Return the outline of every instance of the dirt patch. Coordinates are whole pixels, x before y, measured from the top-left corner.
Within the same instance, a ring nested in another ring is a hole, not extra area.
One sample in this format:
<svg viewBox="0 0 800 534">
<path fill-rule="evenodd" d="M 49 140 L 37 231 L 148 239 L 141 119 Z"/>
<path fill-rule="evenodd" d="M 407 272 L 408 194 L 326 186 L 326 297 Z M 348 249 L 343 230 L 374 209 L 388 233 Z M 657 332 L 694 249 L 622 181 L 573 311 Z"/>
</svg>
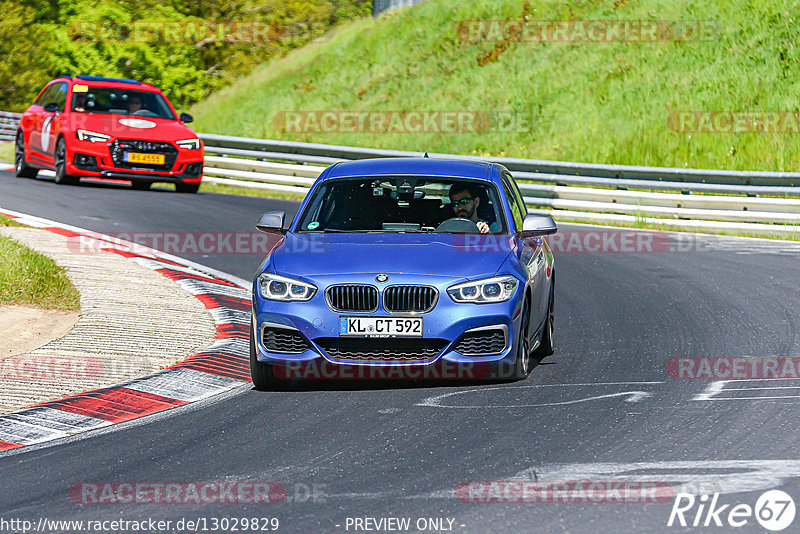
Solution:
<svg viewBox="0 0 800 534">
<path fill-rule="evenodd" d="M 13 305 L 1 305 L 0 310 L 0 358 L 21 354 L 29 352 L 65 335 L 73 328 L 80 316 L 80 311 L 70 311 L 48 310 L 26 306 Z"/>
</svg>

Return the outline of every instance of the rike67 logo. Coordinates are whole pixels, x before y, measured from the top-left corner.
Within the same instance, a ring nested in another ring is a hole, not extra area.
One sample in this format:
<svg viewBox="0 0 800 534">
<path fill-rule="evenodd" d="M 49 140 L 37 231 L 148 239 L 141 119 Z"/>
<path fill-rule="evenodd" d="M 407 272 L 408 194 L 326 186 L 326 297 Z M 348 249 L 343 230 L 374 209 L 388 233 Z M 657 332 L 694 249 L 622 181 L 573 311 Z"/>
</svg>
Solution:
<svg viewBox="0 0 800 534">
<path fill-rule="evenodd" d="M 684 493 L 677 493 L 670 515 L 667 526 L 696 527 L 742 527 L 752 523 L 753 519 L 766 530 L 775 532 L 784 530 L 794 521 L 796 511 L 795 504 L 791 496 L 781 490 L 771 490 L 760 495 L 753 506 L 745 503 L 731 504 L 721 504 L 719 501 L 720 493 L 715 493 L 711 496 L 704 494 L 697 498 L 694 494 Z"/>
</svg>

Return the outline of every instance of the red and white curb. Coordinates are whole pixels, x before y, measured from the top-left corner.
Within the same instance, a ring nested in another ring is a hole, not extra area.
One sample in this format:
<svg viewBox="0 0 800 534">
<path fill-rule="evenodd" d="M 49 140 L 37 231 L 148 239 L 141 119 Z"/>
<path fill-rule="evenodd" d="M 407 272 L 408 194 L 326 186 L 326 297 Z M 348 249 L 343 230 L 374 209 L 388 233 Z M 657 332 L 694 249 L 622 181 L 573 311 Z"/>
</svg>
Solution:
<svg viewBox="0 0 800 534">
<path fill-rule="evenodd" d="M 0 162 L 0 171 L 7 171 L 14 170 L 14 165 L 9 164 L 2 162 Z"/>
<path fill-rule="evenodd" d="M 241 386 L 250 380 L 249 361 L 249 332 L 251 308 L 250 292 L 246 281 L 159 251 L 120 241 L 95 232 L 0 208 L 0 214 L 27 225 L 40 228 L 88 243 L 96 243 L 103 251 L 119 254 L 160 273 L 174 281 L 201 301 L 213 316 L 216 325 L 217 339 L 210 347 L 171 367 L 153 374 L 95 390 L 44 403 L 9 414 L 0 415 L 0 452 L 41 443 L 131 420 L 201 400 Z"/>
</svg>

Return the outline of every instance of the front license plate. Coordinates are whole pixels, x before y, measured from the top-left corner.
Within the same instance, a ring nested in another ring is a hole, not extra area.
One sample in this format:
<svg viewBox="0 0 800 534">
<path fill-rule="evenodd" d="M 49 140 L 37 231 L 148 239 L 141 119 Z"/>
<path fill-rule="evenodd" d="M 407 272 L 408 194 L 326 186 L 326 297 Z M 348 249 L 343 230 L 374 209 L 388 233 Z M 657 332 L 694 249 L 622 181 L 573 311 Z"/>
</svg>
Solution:
<svg viewBox="0 0 800 534">
<path fill-rule="evenodd" d="M 381 337 L 422 337 L 423 331 L 423 319 L 420 317 L 411 318 L 407 317 L 340 317 L 340 323 L 339 332 L 340 336 Z"/>
<path fill-rule="evenodd" d="M 124 152 L 124 161 L 130 163 L 152 164 L 159 165 L 163 165 L 165 161 L 165 156 L 162 154 L 152 154 L 128 152 Z"/>
</svg>

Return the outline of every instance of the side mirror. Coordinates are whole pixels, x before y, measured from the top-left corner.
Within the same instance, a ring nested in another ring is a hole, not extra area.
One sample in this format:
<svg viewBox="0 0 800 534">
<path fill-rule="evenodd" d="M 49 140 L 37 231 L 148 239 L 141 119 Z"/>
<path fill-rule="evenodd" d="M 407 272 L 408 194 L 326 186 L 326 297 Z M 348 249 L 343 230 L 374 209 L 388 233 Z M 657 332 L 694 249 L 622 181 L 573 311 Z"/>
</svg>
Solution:
<svg viewBox="0 0 800 534">
<path fill-rule="evenodd" d="M 282 234 L 285 233 L 283 229 L 283 224 L 285 216 L 285 211 L 272 211 L 262 214 L 262 215 L 259 221 L 256 225 L 257 230 L 267 233 L 278 233 Z"/>
<path fill-rule="evenodd" d="M 557 232 L 557 226 L 554 220 L 549 215 L 544 215 L 528 214 L 523 221 L 523 229 L 519 233 L 520 238 L 536 237 L 540 236 L 553 234 Z"/>
<path fill-rule="evenodd" d="M 179 117 L 181 122 L 185 123 L 189 123 L 193 122 L 193 116 L 187 113 L 181 113 Z"/>
<path fill-rule="evenodd" d="M 51 102 L 44 106 L 44 111 L 49 112 L 58 112 L 59 110 L 59 106 L 57 103 Z"/>
</svg>

